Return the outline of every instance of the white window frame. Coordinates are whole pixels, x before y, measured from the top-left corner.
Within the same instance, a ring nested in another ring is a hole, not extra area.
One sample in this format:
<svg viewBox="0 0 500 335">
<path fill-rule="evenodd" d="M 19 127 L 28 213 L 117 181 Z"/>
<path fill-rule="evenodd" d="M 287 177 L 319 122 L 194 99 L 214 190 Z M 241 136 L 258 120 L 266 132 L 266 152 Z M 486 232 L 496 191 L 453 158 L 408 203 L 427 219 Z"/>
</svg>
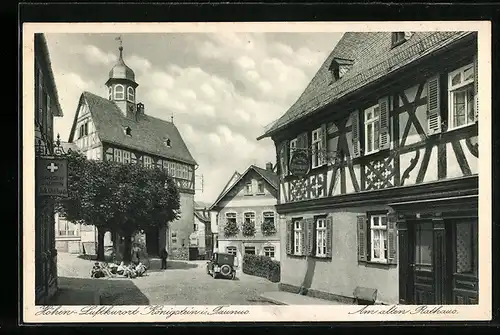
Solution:
<svg viewBox="0 0 500 335">
<path fill-rule="evenodd" d="M 252 182 L 247 182 L 245 185 L 245 195 L 253 195 L 253 187 Z M 250 184 L 250 188 L 248 187 Z"/>
<path fill-rule="evenodd" d="M 134 88 L 130 86 L 128 87 L 127 88 L 127 99 L 128 101 L 133 103 L 135 100 L 135 95 Z"/>
<path fill-rule="evenodd" d="M 257 248 L 254 246 L 244 246 L 244 254 L 247 254 L 247 247 L 248 249 L 253 248 L 254 252 L 249 254 L 256 255 L 257 255 Z"/>
<path fill-rule="evenodd" d="M 234 246 L 227 246 L 226 249 L 226 253 L 231 254 L 236 256 L 237 254 L 237 248 Z"/>
<path fill-rule="evenodd" d="M 275 226 L 276 228 L 276 213 L 273 211 L 263 211 L 262 213 L 263 217 L 263 221 L 265 221 L 266 218 L 271 218 L 273 219 L 273 223 Z"/>
<path fill-rule="evenodd" d="M 108 100 L 112 100 L 113 96 L 113 89 L 112 87 L 108 87 Z"/>
<path fill-rule="evenodd" d="M 301 220 L 294 220 L 293 223 L 293 228 L 294 237 L 293 235 L 294 241 L 294 247 L 293 254 L 297 255 L 301 255 L 302 253 L 302 236 L 304 233 L 301 226 Z"/>
<path fill-rule="evenodd" d="M 124 100 L 125 98 L 125 89 L 123 85 L 121 84 L 116 84 L 114 87 L 114 100 Z M 120 88 L 122 90 L 117 90 Z"/>
<path fill-rule="evenodd" d="M 276 258 L 275 257 L 275 253 L 276 249 L 274 246 L 264 246 L 263 249 L 264 256 L 269 257 L 272 259 Z"/>
<path fill-rule="evenodd" d="M 66 218 L 58 217 L 57 230 L 57 234 L 58 236 L 69 237 L 79 237 L 79 234 L 78 225 L 65 219 Z M 66 229 L 61 230 L 60 227 L 61 221 L 65 221 L 64 228 Z M 75 229 L 69 229 L 71 225 Z M 61 235 L 61 232 L 65 232 L 63 233 Z M 71 234 L 68 233 L 71 232 Z"/>
<path fill-rule="evenodd" d="M 379 104 L 376 104 L 364 110 L 364 139 L 365 144 L 364 149 L 365 155 L 367 155 L 378 152 L 380 149 L 380 109 Z M 372 147 L 369 151 L 368 140 L 369 142 L 368 130 L 369 126 L 373 127 L 372 128 L 372 138 L 371 136 L 372 143 Z M 375 134 L 376 125 L 378 125 L 378 132 L 376 137 Z M 379 115 L 375 116 L 375 110 L 378 110 L 378 114 Z M 375 149 L 375 143 L 378 143 L 378 145 Z M 368 115 L 371 114 L 371 117 Z"/>
<path fill-rule="evenodd" d="M 455 70 L 450 72 L 448 75 L 448 96 L 449 116 L 448 118 L 449 130 L 462 128 L 474 124 L 475 93 L 474 91 L 475 73 L 474 63 L 470 63 Z M 453 100 L 456 93 L 465 91 L 466 96 L 464 101 L 465 105 L 465 116 L 466 120 L 463 125 L 455 125 L 454 121 L 455 117 L 455 112 Z M 464 81 L 464 71 L 471 69 L 472 71 L 472 78 Z M 456 74 L 460 74 L 460 83 L 452 86 L 452 79 Z M 473 96 L 472 100 L 468 103 L 467 96 L 467 91 L 472 89 Z M 471 104 L 472 112 L 472 119 L 467 121 L 469 103 Z"/>
<path fill-rule="evenodd" d="M 228 218 L 234 219 L 234 221 L 237 225 L 237 213 L 235 212 L 226 212 L 224 215 L 226 222 L 227 223 L 229 222 Z M 228 214 L 232 215 L 231 216 L 230 218 Z M 234 218 L 233 216 L 234 214 Z"/>
<path fill-rule="evenodd" d="M 321 156 L 322 144 L 322 140 L 321 127 L 316 129 L 311 133 L 311 142 L 312 152 L 311 156 L 312 164 L 312 168 L 315 168 L 321 166 Z"/>
<path fill-rule="evenodd" d="M 252 222 L 255 229 L 256 221 L 256 212 L 254 211 L 247 211 L 243 213 L 243 223 L 246 223 L 247 215 L 247 214 L 251 214 L 250 219 L 251 220 L 250 222 L 251 224 Z"/>
<path fill-rule="evenodd" d="M 326 257 L 327 253 L 327 231 L 326 218 L 318 218 L 316 221 L 316 248 L 315 253 L 317 257 Z"/>
<path fill-rule="evenodd" d="M 113 160 L 117 162 L 123 162 L 123 150 L 115 148 L 113 152 Z"/>
<path fill-rule="evenodd" d="M 289 141 L 291 142 L 289 144 L 290 148 L 290 160 L 293 153 L 297 147 L 298 140 L 299 139 L 295 138 Z"/>
<path fill-rule="evenodd" d="M 123 163 L 129 164 L 130 162 L 131 164 L 131 153 L 129 151 L 123 150 L 122 155 Z"/>
<path fill-rule="evenodd" d="M 387 263 L 388 260 L 385 254 L 388 254 L 388 246 L 387 215 L 385 214 L 377 214 L 375 215 L 371 215 L 369 220 L 370 226 L 370 261 L 380 263 Z M 379 245 L 379 256 L 381 257 L 375 258 L 375 242 L 376 236 L 375 232 L 379 233 L 380 242 Z M 375 224 L 376 219 L 378 219 L 378 225 Z M 385 225 L 381 224 L 385 220 Z"/>
<path fill-rule="evenodd" d="M 153 161 L 151 157 L 146 155 L 144 155 L 143 158 L 143 165 L 147 168 L 151 168 L 153 164 Z"/>
<path fill-rule="evenodd" d="M 257 194 L 264 194 L 265 192 L 265 188 L 264 181 L 262 180 L 258 180 L 257 183 Z M 262 191 L 260 191 L 260 189 L 262 186 Z"/>
</svg>

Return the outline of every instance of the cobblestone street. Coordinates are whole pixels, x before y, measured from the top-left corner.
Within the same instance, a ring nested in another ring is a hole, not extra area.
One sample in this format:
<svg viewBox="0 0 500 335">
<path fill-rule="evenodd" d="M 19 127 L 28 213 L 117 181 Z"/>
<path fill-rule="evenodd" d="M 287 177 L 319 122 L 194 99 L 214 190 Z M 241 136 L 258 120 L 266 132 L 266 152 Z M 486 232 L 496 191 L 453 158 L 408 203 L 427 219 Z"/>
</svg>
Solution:
<svg viewBox="0 0 500 335">
<path fill-rule="evenodd" d="M 60 286 L 99 290 L 101 294 L 101 302 L 105 305 L 239 305 L 257 304 L 262 305 L 270 303 L 260 300 L 259 295 L 267 291 L 277 291 L 277 285 L 263 278 L 247 275 L 238 270 L 236 280 L 219 279 L 214 279 L 206 273 L 205 268 L 206 261 L 175 261 L 169 260 L 167 270 L 160 270 L 160 260 L 152 259 L 151 269 L 147 272 L 147 276 L 133 279 L 118 278 L 100 279 L 90 279 L 90 273 L 93 262 L 71 254 L 59 253 L 58 258 L 58 271 Z"/>
</svg>

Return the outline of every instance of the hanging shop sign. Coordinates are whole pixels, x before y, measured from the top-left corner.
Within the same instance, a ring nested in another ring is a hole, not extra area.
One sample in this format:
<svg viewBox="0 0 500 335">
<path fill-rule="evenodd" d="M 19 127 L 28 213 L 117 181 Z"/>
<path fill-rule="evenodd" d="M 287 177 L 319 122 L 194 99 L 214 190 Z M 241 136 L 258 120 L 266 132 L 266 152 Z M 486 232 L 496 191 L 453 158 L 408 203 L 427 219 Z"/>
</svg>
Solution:
<svg viewBox="0 0 500 335">
<path fill-rule="evenodd" d="M 298 150 L 300 151 L 296 151 L 292 154 L 291 159 L 289 165 L 289 170 L 292 175 L 300 177 L 307 175 L 310 169 L 310 165 L 309 156 L 306 151 Z"/>
<path fill-rule="evenodd" d="M 45 196 L 51 196 L 68 197 L 68 175 L 67 160 L 62 158 L 40 157 L 36 157 L 36 167 L 35 184 L 38 195 Z"/>
</svg>

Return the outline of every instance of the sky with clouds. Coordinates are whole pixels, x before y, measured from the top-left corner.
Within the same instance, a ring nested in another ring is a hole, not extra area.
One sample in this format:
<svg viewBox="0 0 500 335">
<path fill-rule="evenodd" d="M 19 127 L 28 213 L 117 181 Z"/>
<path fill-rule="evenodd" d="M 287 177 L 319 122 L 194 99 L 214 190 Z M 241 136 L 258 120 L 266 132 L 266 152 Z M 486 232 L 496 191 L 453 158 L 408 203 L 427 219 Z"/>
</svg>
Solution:
<svg viewBox="0 0 500 335">
<path fill-rule="evenodd" d="M 145 34 L 122 34 L 125 63 L 134 70 L 138 84 L 136 101 L 144 103 L 146 114 L 168 120 L 172 116 L 191 153 L 199 165 L 197 176 L 203 175 L 203 192 L 200 185 L 201 179 L 197 178 L 196 200 L 212 203 L 235 170 L 242 173 L 251 163 L 265 168 L 266 161 L 275 164 L 275 147 L 270 139 L 256 140 L 264 131 L 264 127 L 282 115 L 297 99 L 341 37 L 339 33 L 149 33 Z M 60 134 L 63 140 L 67 141 L 80 95 L 84 91 L 89 91 L 107 98 L 106 82 L 109 71 L 116 61 L 118 54 L 117 34 L 46 34 L 54 74 L 64 117 L 55 119 L 55 132 Z"/>
</svg>

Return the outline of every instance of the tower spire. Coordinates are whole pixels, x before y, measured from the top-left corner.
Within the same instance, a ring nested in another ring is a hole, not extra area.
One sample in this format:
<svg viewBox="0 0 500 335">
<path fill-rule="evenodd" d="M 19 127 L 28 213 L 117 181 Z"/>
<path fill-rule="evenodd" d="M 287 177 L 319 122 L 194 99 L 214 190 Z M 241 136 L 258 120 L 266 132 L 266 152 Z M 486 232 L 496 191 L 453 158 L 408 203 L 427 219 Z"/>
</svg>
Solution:
<svg viewBox="0 0 500 335">
<path fill-rule="evenodd" d="M 171 123 L 174 123 L 174 114 L 172 111 L 171 119 Z"/>
<path fill-rule="evenodd" d="M 119 53 L 120 51 L 119 58 L 122 59 L 123 57 L 123 42 L 121 36 L 121 35 L 115 38 L 115 40 L 119 42 Z"/>
</svg>

